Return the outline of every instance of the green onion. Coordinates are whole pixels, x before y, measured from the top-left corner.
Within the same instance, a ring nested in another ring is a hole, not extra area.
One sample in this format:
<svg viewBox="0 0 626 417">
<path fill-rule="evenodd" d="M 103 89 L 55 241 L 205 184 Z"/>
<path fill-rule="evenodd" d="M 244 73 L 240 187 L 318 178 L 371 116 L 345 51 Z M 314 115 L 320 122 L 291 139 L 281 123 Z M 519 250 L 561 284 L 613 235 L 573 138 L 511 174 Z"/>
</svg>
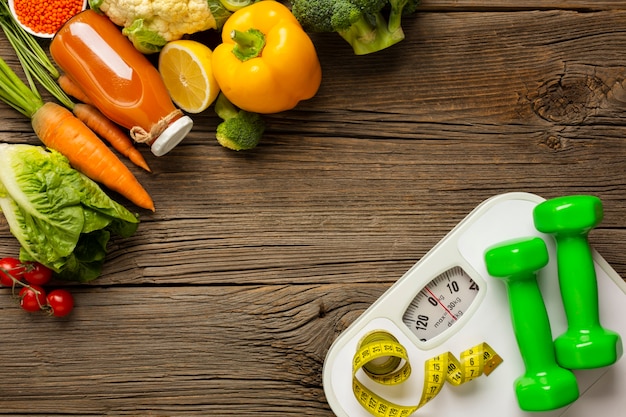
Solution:
<svg viewBox="0 0 626 417">
<path fill-rule="evenodd" d="M 0 59 L 0 99 L 10 106 L 29 118 L 31 118 L 35 113 L 44 103 L 37 90 L 32 87 L 29 88 L 15 73 L 1 57 Z"/>
</svg>

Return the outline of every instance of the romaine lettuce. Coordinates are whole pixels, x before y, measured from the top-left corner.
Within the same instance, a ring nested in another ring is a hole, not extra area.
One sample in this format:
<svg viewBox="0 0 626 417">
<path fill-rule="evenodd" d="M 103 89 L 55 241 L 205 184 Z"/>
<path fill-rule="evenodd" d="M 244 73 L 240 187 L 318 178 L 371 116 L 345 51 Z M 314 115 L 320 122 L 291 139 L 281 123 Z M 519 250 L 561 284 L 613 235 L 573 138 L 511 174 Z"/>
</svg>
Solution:
<svg viewBox="0 0 626 417">
<path fill-rule="evenodd" d="M 37 261 L 52 269 L 61 279 L 86 282 L 99 277 L 105 259 L 107 243 L 112 234 L 127 238 L 136 232 L 139 221 L 137 217 L 120 204 L 114 201 L 94 182 L 71 167 L 67 159 L 58 152 L 33 145 L 0 143 L 0 208 L 7 220 L 11 233 L 21 242 L 20 259 Z"/>
</svg>

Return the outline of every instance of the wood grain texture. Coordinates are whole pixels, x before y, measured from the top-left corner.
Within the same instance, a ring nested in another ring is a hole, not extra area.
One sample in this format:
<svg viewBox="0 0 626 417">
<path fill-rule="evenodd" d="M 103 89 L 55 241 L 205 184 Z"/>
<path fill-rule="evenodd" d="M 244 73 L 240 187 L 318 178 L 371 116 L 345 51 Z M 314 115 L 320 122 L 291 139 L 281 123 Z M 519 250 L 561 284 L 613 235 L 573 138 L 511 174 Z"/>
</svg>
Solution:
<svg viewBox="0 0 626 417">
<path fill-rule="evenodd" d="M 149 174 L 129 166 L 155 199 L 157 213 L 142 212 L 112 193 L 117 200 L 140 213 L 142 222 L 135 237 L 113 240 L 102 276 L 91 284 L 70 286 L 78 301 L 72 317 L 61 321 L 21 312 L 6 289 L 0 290 L 0 345 L 5 354 L 0 370 L 0 415 L 127 416 L 333 416 L 324 396 L 321 378 L 324 357 L 334 338 L 481 201 L 500 193 L 525 190 L 547 198 L 585 192 L 602 198 L 606 217 L 589 239 L 621 276 L 626 276 L 626 1 L 527 1 L 522 7 L 515 1 L 423 0 L 423 11 L 405 21 L 406 40 L 389 50 L 358 58 L 336 34 L 313 34 L 325 75 L 319 93 L 293 110 L 267 117 L 268 129 L 260 146 L 255 151 L 235 153 L 219 146 L 213 136 L 218 120 L 211 110 L 196 116 L 194 130 L 172 153 L 158 159 L 141 147 L 154 172 Z M 3 104 L 0 108 L 0 142 L 37 144 L 28 121 Z M 0 255 L 17 255 L 18 245 L 0 215 Z M 13 66 L 17 64 L 5 39 L 0 38 L 0 55 Z"/>
</svg>

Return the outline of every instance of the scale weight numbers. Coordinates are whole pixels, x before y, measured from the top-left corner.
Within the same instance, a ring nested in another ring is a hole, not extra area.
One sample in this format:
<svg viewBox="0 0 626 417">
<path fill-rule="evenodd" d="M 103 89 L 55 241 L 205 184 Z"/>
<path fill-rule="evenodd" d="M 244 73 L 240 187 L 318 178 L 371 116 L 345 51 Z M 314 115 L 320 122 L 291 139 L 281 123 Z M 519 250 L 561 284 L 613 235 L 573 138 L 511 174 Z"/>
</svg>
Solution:
<svg viewBox="0 0 626 417">
<path fill-rule="evenodd" d="M 450 269 L 436 277 L 419 292 L 406 310 L 403 316 L 403 322 L 415 335 L 420 341 L 425 342 L 444 332 L 459 321 L 478 295 L 479 286 L 461 267 L 457 266 Z"/>
</svg>

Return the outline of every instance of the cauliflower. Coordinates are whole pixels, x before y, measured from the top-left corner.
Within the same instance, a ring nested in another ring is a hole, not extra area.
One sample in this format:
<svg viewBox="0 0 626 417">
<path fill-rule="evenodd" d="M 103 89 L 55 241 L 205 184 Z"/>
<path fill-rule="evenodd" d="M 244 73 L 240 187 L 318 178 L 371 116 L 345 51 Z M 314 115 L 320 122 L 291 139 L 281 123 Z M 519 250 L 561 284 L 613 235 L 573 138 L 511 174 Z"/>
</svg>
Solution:
<svg viewBox="0 0 626 417">
<path fill-rule="evenodd" d="M 169 41 L 180 39 L 184 35 L 211 29 L 219 29 L 224 22 L 231 14 L 218 0 L 89 0 L 89 4 L 92 9 L 107 16 L 115 24 L 122 27 L 123 34 L 129 38 L 137 49 L 145 54 L 156 53 Z"/>
</svg>

